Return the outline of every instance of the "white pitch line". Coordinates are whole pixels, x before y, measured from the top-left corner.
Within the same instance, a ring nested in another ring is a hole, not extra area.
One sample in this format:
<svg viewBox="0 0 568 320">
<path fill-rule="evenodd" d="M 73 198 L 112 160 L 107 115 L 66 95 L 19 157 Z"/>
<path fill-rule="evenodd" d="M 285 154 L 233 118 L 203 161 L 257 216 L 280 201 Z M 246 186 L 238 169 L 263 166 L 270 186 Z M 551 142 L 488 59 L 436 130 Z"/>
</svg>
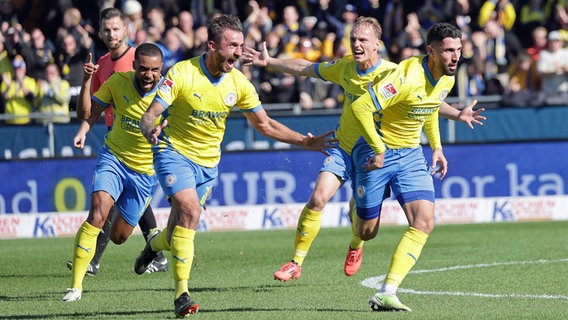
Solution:
<svg viewBox="0 0 568 320">
<path fill-rule="evenodd" d="M 527 299 L 531 298 L 542 299 L 555 299 L 568 300 L 568 296 L 558 295 L 533 295 L 529 294 L 525 295 L 519 294 L 490 294 L 470 292 L 448 292 L 426 291 L 419 291 L 412 289 L 399 288 L 398 292 L 426 295 L 439 295 L 462 296 L 484 297 L 495 298 L 523 298 Z M 563 259 L 551 260 L 542 259 L 533 261 L 496 262 L 485 264 L 478 264 L 457 266 L 433 269 L 419 270 L 411 271 L 410 273 L 415 274 L 450 271 L 453 270 L 467 269 L 489 267 L 513 265 L 538 264 L 568 262 L 568 258 Z M 375 289 L 379 289 L 386 276 L 387 275 L 382 275 L 365 279 L 360 283 L 364 286 Z"/>
</svg>

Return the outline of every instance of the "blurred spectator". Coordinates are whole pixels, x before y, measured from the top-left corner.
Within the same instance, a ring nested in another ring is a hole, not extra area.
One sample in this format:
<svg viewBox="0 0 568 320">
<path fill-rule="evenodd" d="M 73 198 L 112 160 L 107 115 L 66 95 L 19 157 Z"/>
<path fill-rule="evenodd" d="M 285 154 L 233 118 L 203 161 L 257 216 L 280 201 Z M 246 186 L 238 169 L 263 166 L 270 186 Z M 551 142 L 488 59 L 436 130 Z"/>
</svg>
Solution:
<svg viewBox="0 0 568 320">
<path fill-rule="evenodd" d="M 461 63 L 458 69 L 456 82 L 457 84 L 457 91 L 460 101 L 464 101 L 469 97 L 477 97 L 482 95 L 485 93 L 486 87 L 484 72 L 484 64 L 482 60 L 473 58 L 469 62 Z"/>
<path fill-rule="evenodd" d="M 386 6 L 383 21 L 378 20 L 382 23 L 383 34 L 381 39 L 385 44 L 386 48 L 390 56 L 396 56 L 400 53 L 395 51 L 399 48 L 394 47 L 394 51 L 392 45 L 394 40 L 399 33 L 402 32 L 406 25 L 404 3 L 406 2 L 402 0 L 392 0 L 387 2 L 386 1 Z"/>
<path fill-rule="evenodd" d="M 177 34 L 181 41 L 184 48 L 184 52 L 191 52 L 194 46 L 195 38 L 193 27 L 194 27 L 194 22 L 193 15 L 188 11 L 181 11 L 174 20 L 175 22 L 171 29 L 176 30 Z"/>
<path fill-rule="evenodd" d="M 149 42 L 149 39 L 148 34 L 146 30 L 142 28 L 143 29 L 138 29 L 135 34 L 133 41 L 133 46 L 136 47 L 141 44 L 144 43 Z"/>
<path fill-rule="evenodd" d="M 259 98 L 264 103 L 290 103 L 299 101 L 299 91 L 298 93 L 299 80 L 295 76 L 279 72 L 275 72 L 271 71 L 267 68 L 262 68 L 260 71 Z M 290 58 L 285 54 L 279 54 L 277 58 Z"/>
<path fill-rule="evenodd" d="M 564 48 L 564 42 L 561 33 L 556 30 L 548 33 L 548 48 L 540 52 L 540 57 L 537 63 L 537 70 L 541 80 L 541 91 L 545 97 L 545 103 L 551 105 L 565 104 L 568 100 L 568 50 Z"/>
<path fill-rule="evenodd" d="M 4 41 L 4 37 L 2 33 L 0 31 L 0 74 L 8 73 L 11 75 L 13 74 L 12 65 L 12 59 L 8 56 L 8 52 L 5 48 Z"/>
<path fill-rule="evenodd" d="M 24 40 L 25 34 L 29 39 L 29 35 L 26 34 L 21 25 L 17 24 L 16 26 L 8 28 L 5 34 L 5 41 L 4 45 L 9 57 L 12 59 L 17 55 L 21 55 L 26 62 L 30 64 L 33 55 L 31 45 L 29 42 Z"/>
<path fill-rule="evenodd" d="M 444 13 L 444 7 L 445 3 L 455 1 L 433 0 L 425 0 L 423 5 L 414 13 L 419 19 L 419 23 L 423 29 L 427 30 L 434 24 L 440 22 L 444 22 L 446 19 Z"/>
<path fill-rule="evenodd" d="M 516 33 L 520 35 L 526 35 L 530 34 L 538 27 L 545 27 L 550 15 L 551 1 L 545 0 L 528 0 L 528 2 L 522 5 L 520 12 L 520 18 L 516 26 Z M 527 37 L 519 37 L 524 48 L 529 47 L 532 43 L 531 39 Z"/>
<path fill-rule="evenodd" d="M 132 43 L 136 43 L 136 35 L 139 30 L 144 30 L 144 19 L 143 15 L 142 6 L 137 0 L 125 0 L 122 5 L 122 11 L 128 19 L 128 23 L 127 27 L 128 33 L 128 38 Z"/>
<path fill-rule="evenodd" d="M 535 62 L 539 60 L 539 55 L 541 51 L 547 48 L 547 44 L 548 40 L 547 41 L 548 31 L 543 27 L 538 27 L 533 30 L 531 34 L 532 38 L 532 46 L 528 47 L 527 52 Z"/>
<path fill-rule="evenodd" d="M 384 21 L 385 12 L 386 8 L 386 1 L 374 0 L 361 0 L 354 3 L 358 10 L 361 16 L 370 17 L 374 17 L 380 22 Z"/>
<path fill-rule="evenodd" d="M 14 26 L 17 24 L 19 24 L 19 20 L 17 14 L 14 9 L 12 4 L 11 1 L 7 0 L 4 0 L 0 1 L 0 23 L 5 24 L 8 26 Z"/>
<path fill-rule="evenodd" d="M 248 43 L 247 45 L 251 47 L 256 47 L 262 40 L 265 35 L 272 29 L 273 25 L 272 19 L 268 15 L 268 9 L 266 6 L 260 7 L 257 1 L 248 1 L 246 8 L 246 18 L 243 23 L 243 27 L 245 36 Z"/>
<path fill-rule="evenodd" d="M 400 51 L 402 48 L 406 48 L 415 49 L 416 52 L 422 53 L 426 53 L 426 35 L 427 31 L 422 27 L 419 21 L 417 13 L 411 13 L 407 15 L 407 25 L 403 31 L 399 33 L 395 40 L 393 45 L 397 47 L 396 51 Z M 398 61 L 404 60 L 406 57 L 399 57 Z"/>
<path fill-rule="evenodd" d="M 298 36 L 300 27 L 300 16 L 297 8 L 293 5 L 288 5 L 283 8 L 282 17 L 283 21 L 275 25 L 275 30 L 278 34 L 284 43 L 290 43 L 290 38 L 294 35 Z"/>
<path fill-rule="evenodd" d="M 505 90 L 503 97 L 503 104 L 507 106 L 515 106 L 520 107 L 540 105 L 541 102 L 539 97 L 540 85 L 540 79 L 536 69 L 536 63 L 528 53 L 522 51 L 514 62 L 508 69 L 509 77 L 509 83 Z"/>
<path fill-rule="evenodd" d="M 337 84 L 325 81 L 319 78 L 305 77 L 301 77 L 299 80 L 299 101 L 300 107 L 304 110 L 308 110 L 313 109 L 318 104 L 320 108 L 329 109 L 338 107 L 338 104 L 343 103 L 344 99 L 344 95 L 343 88 Z"/>
<path fill-rule="evenodd" d="M 38 103 L 41 98 L 41 92 L 36 80 L 26 75 L 26 64 L 22 56 L 19 55 L 14 58 L 12 66 L 14 71 L 13 77 L 7 72 L 2 74 L 2 83 L 0 86 L 0 91 L 5 102 L 5 113 L 8 115 L 17 116 L 14 119 L 6 120 L 6 124 L 21 125 L 30 123 L 30 119 L 29 114 L 34 110 L 34 106 Z"/>
<path fill-rule="evenodd" d="M 46 80 L 37 81 L 42 93 L 42 98 L 38 108 L 38 112 L 45 114 L 46 117 L 37 122 L 44 124 L 52 123 L 67 123 L 70 121 L 69 108 L 70 97 L 69 92 L 70 87 L 69 82 L 61 78 L 58 66 L 54 63 L 49 63 L 46 68 L 45 72 L 46 76 Z"/>
<path fill-rule="evenodd" d="M 157 42 L 161 41 L 165 33 L 166 29 L 166 20 L 165 13 L 163 9 L 159 7 L 152 7 L 146 15 L 146 29 L 152 42 Z"/>
<path fill-rule="evenodd" d="M 161 50 L 163 55 L 162 74 L 165 75 L 170 68 L 176 63 L 187 58 L 189 58 L 186 54 L 186 50 L 181 40 L 180 34 L 181 32 L 179 29 L 174 27 L 167 30 L 162 41 L 155 43 Z"/>
<path fill-rule="evenodd" d="M 351 54 L 350 37 L 352 28 L 355 21 L 359 17 L 357 10 L 355 6 L 351 4 L 347 4 L 343 9 L 342 16 L 343 31 L 343 35 L 340 41 L 345 49 L 345 54 Z"/>
<path fill-rule="evenodd" d="M 314 30 L 320 30 L 325 34 L 319 35 L 319 39 L 323 41 L 326 34 L 331 33 L 335 34 L 336 39 L 339 41 L 344 38 L 344 27 L 342 21 L 336 17 L 334 13 L 335 9 L 334 4 L 336 3 L 329 0 L 318 0 L 316 5 L 313 6 L 311 10 L 311 16 L 317 17 L 317 23 L 314 27 Z M 334 44 L 334 48 L 335 46 L 338 44 Z"/>
<path fill-rule="evenodd" d="M 87 36 L 81 38 L 81 43 L 77 43 L 76 38 L 70 33 L 68 33 L 63 35 L 60 41 L 61 47 L 56 57 L 56 63 L 60 69 L 62 77 L 70 83 L 70 109 L 75 111 L 77 101 L 82 83 L 83 75 L 83 65 L 87 60 L 87 58 L 91 50 L 92 39 Z"/>
<path fill-rule="evenodd" d="M 516 10 L 512 3 L 508 0 L 486 0 L 483 4 L 480 10 L 478 18 L 478 25 L 483 28 L 484 28 L 487 22 L 491 20 L 497 21 L 500 26 L 504 28 L 505 31 L 510 31 L 515 23 L 516 17 Z"/>
<path fill-rule="evenodd" d="M 206 52 L 208 44 L 208 40 L 207 27 L 205 26 L 199 26 L 195 31 L 194 46 L 190 56 L 196 56 L 204 54 Z"/>
<path fill-rule="evenodd" d="M 47 39 L 43 33 L 40 28 L 34 28 L 31 33 L 31 37 L 32 51 L 33 53 L 32 58 L 28 66 L 28 75 L 36 79 L 40 79 L 45 80 L 46 78 L 45 72 L 48 64 L 55 62 L 55 47 L 51 40 Z"/>
<path fill-rule="evenodd" d="M 508 83 L 507 67 L 523 49 L 517 37 L 514 33 L 507 31 L 494 19 L 490 19 L 485 24 L 483 32 L 474 32 L 472 35 L 472 41 L 475 46 L 480 59 L 485 60 L 485 76 L 487 80 L 494 78 L 499 79 L 504 87 Z"/>
</svg>

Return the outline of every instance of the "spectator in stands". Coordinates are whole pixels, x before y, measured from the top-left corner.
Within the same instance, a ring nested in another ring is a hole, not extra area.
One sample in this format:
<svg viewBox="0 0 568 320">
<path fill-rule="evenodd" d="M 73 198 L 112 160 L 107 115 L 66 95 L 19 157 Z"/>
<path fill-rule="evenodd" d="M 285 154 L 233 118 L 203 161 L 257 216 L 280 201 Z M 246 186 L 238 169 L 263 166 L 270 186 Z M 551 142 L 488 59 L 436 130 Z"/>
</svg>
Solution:
<svg viewBox="0 0 568 320">
<path fill-rule="evenodd" d="M 549 33 L 545 27 L 537 27 L 531 32 L 532 38 L 532 45 L 527 50 L 527 52 L 535 62 L 539 60 L 539 55 L 541 51 L 547 48 L 548 41 L 547 37 Z"/>
<path fill-rule="evenodd" d="M 516 17 L 516 10 L 512 3 L 508 0 L 486 0 L 481 7 L 478 18 L 478 25 L 483 28 L 484 28 L 487 22 L 491 20 L 495 21 L 506 31 L 510 31 L 513 27 L 515 23 Z"/>
<path fill-rule="evenodd" d="M 393 45 L 395 45 L 399 48 L 397 49 L 398 53 L 403 48 L 407 48 L 416 49 L 419 53 L 417 54 L 426 53 L 426 35 L 427 31 L 422 27 L 419 21 L 418 15 L 415 13 L 409 13 L 407 16 L 407 20 L 408 22 L 405 28 L 395 39 Z M 400 57 L 398 61 L 404 60 L 404 57 Z"/>
<path fill-rule="evenodd" d="M 161 42 L 154 43 L 161 49 L 163 55 L 162 74 L 165 75 L 170 68 L 176 63 L 189 57 L 187 54 L 186 49 L 182 42 L 180 34 L 182 33 L 178 28 L 174 27 L 174 28 L 167 29 Z"/>
<path fill-rule="evenodd" d="M 16 117 L 12 119 L 6 120 L 6 124 L 17 125 L 24 125 L 30 123 L 30 119 L 29 114 L 34 110 L 34 106 L 38 103 L 41 98 L 41 92 L 36 80 L 26 75 L 26 64 L 22 56 L 18 55 L 13 59 L 12 65 L 14 72 L 12 76 L 9 72 L 2 73 L 2 83 L 0 86 L 0 91 L 5 102 L 5 113 Z"/>
<path fill-rule="evenodd" d="M 9 56 L 5 46 L 5 41 L 4 36 L 2 32 L 0 32 L 0 75 L 5 73 L 9 73 L 11 75 L 13 74 L 12 65 L 12 60 L 10 56 Z"/>
<path fill-rule="evenodd" d="M 69 82 L 61 78 L 58 66 L 54 63 L 49 63 L 45 69 L 46 80 L 39 80 L 38 83 L 42 93 L 42 98 L 39 104 L 38 111 L 46 116 L 38 121 L 38 122 L 45 125 L 51 122 L 56 123 L 67 123 L 70 121 L 69 108 L 70 97 L 69 92 L 70 87 Z"/>
<path fill-rule="evenodd" d="M 18 55 L 22 56 L 22 57 L 26 63 L 30 63 L 32 59 L 32 49 L 29 41 L 25 41 L 26 32 L 21 25 L 17 24 L 13 27 L 9 27 L 6 31 L 5 36 L 5 49 L 11 59 Z"/>
<path fill-rule="evenodd" d="M 146 15 L 146 29 L 152 41 L 156 43 L 162 40 L 166 30 L 166 18 L 165 13 L 163 9 L 159 7 L 152 7 Z"/>
<path fill-rule="evenodd" d="M 340 38 L 344 48 L 346 49 L 345 54 L 351 54 L 350 36 L 353 25 L 358 16 L 357 8 L 353 4 L 348 4 L 343 8 L 342 15 L 343 30 L 342 35 L 344 35 Z M 341 34 L 337 35 L 341 37 Z"/>
<path fill-rule="evenodd" d="M 175 17 L 173 26 L 169 29 L 175 30 L 184 48 L 183 51 L 189 54 L 194 47 L 195 37 L 193 28 L 194 26 L 194 21 L 193 16 L 190 11 L 183 10 Z"/>
<path fill-rule="evenodd" d="M 283 21 L 279 23 L 274 27 L 276 31 L 280 37 L 283 43 L 290 43 L 290 38 L 294 35 L 298 36 L 300 29 L 300 16 L 297 7 L 294 5 L 288 5 L 283 9 L 282 16 Z"/>
<path fill-rule="evenodd" d="M 544 0 L 529 0 L 524 4 L 523 4 L 520 10 L 520 18 L 515 28 L 518 35 L 526 35 L 530 34 L 538 27 L 545 27 L 548 20 L 549 20 L 552 1 Z M 530 38 L 526 37 L 519 37 L 523 46 L 524 47 L 528 47 L 532 44 Z"/>
<path fill-rule="evenodd" d="M 420 26 L 426 30 L 427 30 L 434 24 L 440 22 L 444 22 L 446 19 L 444 12 L 444 8 L 445 2 L 452 2 L 454 1 L 432 0 L 425 0 L 423 5 L 414 13 L 419 19 Z"/>
<path fill-rule="evenodd" d="M 74 35 L 70 33 L 64 33 L 60 39 L 61 46 L 56 58 L 56 63 L 60 69 L 62 77 L 69 82 L 71 87 L 70 90 L 70 109 L 75 110 L 83 78 L 83 65 L 91 51 L 92 39 L 86 34 L 81 38 L 81 42 L 78 44 Z"/>
<path fill-rule="evenodd" d="M 405 15 L 405 11 L 404 7 L 405 1 L 401 0 L 391 0 L 386 3 L 385 13 L 383 19 L 381 22 L 383 28 L 383 32 L 382 41 L 385 45 L 390 57 L 396 56 L 400 53 L 395 50 L 399 49 L 396 47 L 392 47 L 393 42 L 396 37 L 399 33 L 403 31 L 406 25 Z"/>
<path fill-rule="evenodd" d="M 136 43 L 136 35 L 139 30 L 144 30 L 144 20 L 142 7 L 140 3 L 136 0 L 127 0 L 123 2 L 122 11 L 128 19 L 128 23 L 127 27 L 128 33 L 128 38 L 131 42 Z"/>
<path fill-rule="evenodd" d="M 548 49 L 541 51 L 539 59 L 537 63 L 537 71 L 541 78 L 541 91 L 545 98 L 545 103 L 551 105 L 567 104 L 568 98 L 568 49 L 564 49 L 564 42 L 561 33 L 557 30 L 548 33 Z"/>
<path fill-rule="evenodd" d="M 536 70 L 536 63 L 529 54 L 525 52 L 521 52 L 508 71 L 509 75 L 509 83 L 505 90 L 503 97 L 503 104 L 506 106 L 515 106 L 519 107 L 530 106 L 537 106 L 541 104 L 541 100 L 539 96 L 540 86 L 540 78 Z"/>
<path fill-rule="evenodd" d="M 41 79 L 46 81 L 46 69 L 49 64 L 55 62 L 55 46 L 51 40 L 47 39 L 40 28 L 34 28 L 31 33 L 31 44 L 33 55 L 28 67 L 28 74 L 32 77 L 38 80 Z"/>
<path fill-rule="evenodd" d="M 479 56 L 485 63 L 485 76 L 488 81 L 495 78 L 501 82 L 502 86 L 506 86 L 508 79 L 507 68 L 509 64 L 513 62 L 516 57 L 523 49 L 518 38 L 513 32 L 507 31 L 500 25 L 496 19 L 490 19 L 484 25 L 483 33 L 479 31 L 472 34 L 472 41 L 475 46 Z"/>
<path fill-rule="evenodd" d="M 310 110 L 316 108 L 333 109 L 341 106 L 344 100 L 343 88 L 339 84 L 324 81 L 320 78 L 302 77 L 299 82 L 299 104 L 302 110 Z"/>
</svg>

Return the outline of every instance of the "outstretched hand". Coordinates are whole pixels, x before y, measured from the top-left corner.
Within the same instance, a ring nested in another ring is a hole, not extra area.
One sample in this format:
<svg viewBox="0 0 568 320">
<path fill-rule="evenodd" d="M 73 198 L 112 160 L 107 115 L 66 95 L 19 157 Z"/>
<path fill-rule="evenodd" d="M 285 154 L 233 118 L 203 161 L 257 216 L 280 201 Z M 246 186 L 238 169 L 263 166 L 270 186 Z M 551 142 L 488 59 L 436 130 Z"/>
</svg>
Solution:
<svg viewBox="0 0 568 320">
<path fill-rule="evenodd" d="M 165 120 L 164 121 L 146 134 L 145 133 L 145 137 L 150 144 L 154 146 L 158 144 L 159 140 L 159 136 L 161 133 L 163 128 L 167 127 L 169 121 Z"/>
<path fill-rule="evenodd" d="M 441 180 L 446 176 L 448 169 L 448 163 L 441 149 L 434 149 L 432 155 L 432 166 L 431 166 L 433 170 L 431 173 L 433 175 L 440 174 L 440 180 Z"/>
<path fill-rule="evenodd" d="M 242 54 L 241 59 L 244 65 L 248 66 L 252 65 L 260 67 L 264 67 L 268 66 L 268 61 L 270 58 L 266 45 L 266 42 L 262 42 L 261 45 L 260 51 L 258 51 L 249 47 L 246 47 Z"/>
<path fill-rule="evenodd" d="M 486 108 L 479 108 L 474 111 L 473 108 L 477 103 L 477 100 L 473 100 L 473 102 L 465 108 L 459 113 L 458 118 L 460 122 L 464 122 L 472 129 L 474 129 L 474 124 L 482 126 L 484 121 L 487 120 L 485 116 L 480 115 Z"/>
<path fill-rule="evenodd" d="M 332 148 L 336 148 L 338 144 L 336 144 L 339 140 L 333 136 L 334 137 L 328 137 L 332 135 L 336 131 L 332 130 L 325 133 L 321 134 L 317 136 L 314 136 L 309 132 L 303 142 L 304 148 L 309 150 L 322 152 L 322 153 L 327 156 L 331 155 L 325 149 Z"/>
</svg>

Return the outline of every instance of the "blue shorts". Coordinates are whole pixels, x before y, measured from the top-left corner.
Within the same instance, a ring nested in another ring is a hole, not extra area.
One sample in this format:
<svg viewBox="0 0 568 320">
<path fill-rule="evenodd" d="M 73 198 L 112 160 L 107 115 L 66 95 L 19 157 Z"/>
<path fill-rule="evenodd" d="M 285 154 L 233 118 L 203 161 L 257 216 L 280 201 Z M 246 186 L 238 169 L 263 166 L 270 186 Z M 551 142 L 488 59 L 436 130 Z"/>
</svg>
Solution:
<svg viewBox="0 0 568 320">
<path fill-rule="evenodd" d="M 366 171 L 363 166 L 375 153 L 367 144 L 357 145 L 353 150 L 353 161 L 355 168 L 354 196 L 357 206 L 357 214 L 361 219 L 370 220 L 379 217 L 383 200 L 388 192 L 387 188 L 390 187 L 400 205 L 417 200 L 426 200 L 434 202 L 434 187 L 429 168 L 422 151 L 422 147 L 399 149 L 387 149 L 385 154 L 384 167 L 376 170 Z"/>
<path fill-rule="evenodd" d="M 102 147 L 98 155 L 93 177 L 93 192 L 100 191 L 104 191 L 111 195 L 121 215 L 128 224 L 135 227 L 149 204 L 156 185 L 157 179 L 155 174 L 151 176 L 144 174 L 137 173 L 118 160 L 114 155 Z"/>
<path fill-rule="evenodd" d="M 178 192 L 185 189 L 196 189 L 200 203 L 203 206 L 210 195 L 212 191 L 213 186 L 218 175 L 218 171 L 217 167 L 211 168 L 204 167 L 195 163 L 191 160 L 175 151 L 170 149 L 166 149 L 162 151 L 154 153 L 154 165 L 161 186 L 168 199 Z"/>
<path fill-rule="evenodd" d="M 327 150 L 330 156 L 326 157 L 322 166 L 320 169 L 320 172 L 324 171 L 332 173 L 338 177 L 343 183 L 351 178 L 353 172 L 353 168 L 351 156 L 347 154 L 344 150 L 338 147 L 339 148 L 331 148 Z"/>
</svg>

